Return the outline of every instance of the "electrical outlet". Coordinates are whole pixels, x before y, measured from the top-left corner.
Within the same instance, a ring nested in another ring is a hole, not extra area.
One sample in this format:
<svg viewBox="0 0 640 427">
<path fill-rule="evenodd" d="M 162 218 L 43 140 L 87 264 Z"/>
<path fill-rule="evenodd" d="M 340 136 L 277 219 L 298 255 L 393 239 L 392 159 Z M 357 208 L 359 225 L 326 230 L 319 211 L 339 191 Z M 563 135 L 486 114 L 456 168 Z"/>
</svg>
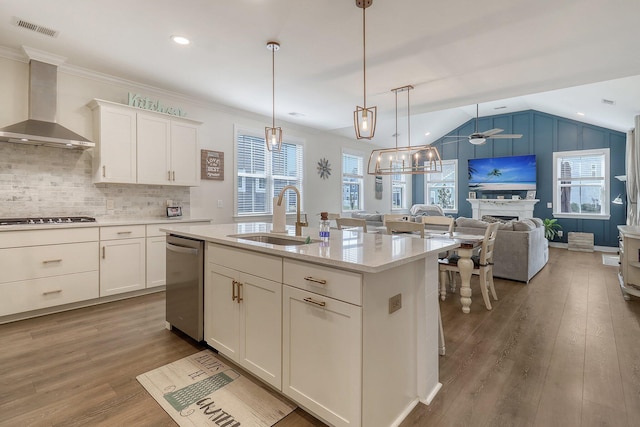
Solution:
<svg viewBox="0 0 640 427">
<path fill-rule="evenodd" d="M 223 208 L 223 200 L 217 200 L 217 207 L 219 208 Z"/>
<path fill-rule="evenodd" d="M 550 209 L 553 207 L 552 202 L 547 202 L 547 208 L 551 208 Z"/>
<path fill-rule="evenodd" d="M 402 305 L 402 298 L 401 293 L 389 298 L 389 314 L 390 314 L 401 309 Z"/>
<path fill-rule="evenodd" d="M 171 199 L 167 199 L 166 202 L 166 206 L 169 207 L 173 206 L 173 201 Z"/>
<path fill-rule="evenodd" d="M 109 210 L 113 210 L 115 207 L 114 200 L 112 199 L 107 199 L 106 204 L 106 209 Z"/>
<path fill-rule="evenodd" d="M 557 233 L 558 237 L 562 238 L 563 236 L 563 232 L 562 230 L 558 230 Z"/>
</svg>

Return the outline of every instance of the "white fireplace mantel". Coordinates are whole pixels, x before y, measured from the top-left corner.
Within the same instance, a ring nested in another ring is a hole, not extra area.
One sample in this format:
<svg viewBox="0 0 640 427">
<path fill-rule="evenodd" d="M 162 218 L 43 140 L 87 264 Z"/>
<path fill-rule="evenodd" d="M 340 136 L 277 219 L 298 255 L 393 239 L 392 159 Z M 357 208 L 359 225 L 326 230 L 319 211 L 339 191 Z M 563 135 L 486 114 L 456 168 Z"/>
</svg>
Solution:
<svg viewBox="0 0 640 427">
<path fill-rule="evenodd" d="M 519 219 L 533 217 L 534 206 L 540 199 L 466 199 L 472 205 L 473 215 L 473 219 L 481 219 L 483 215 L 500 216 L 511 216 L 516 217 Z"/>
</svg>

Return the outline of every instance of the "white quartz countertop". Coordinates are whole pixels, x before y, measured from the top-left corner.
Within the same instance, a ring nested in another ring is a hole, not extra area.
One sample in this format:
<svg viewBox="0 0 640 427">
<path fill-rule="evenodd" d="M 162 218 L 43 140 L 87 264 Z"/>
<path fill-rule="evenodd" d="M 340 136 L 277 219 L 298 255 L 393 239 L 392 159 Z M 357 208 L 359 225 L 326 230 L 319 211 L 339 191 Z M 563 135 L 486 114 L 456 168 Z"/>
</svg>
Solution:
<svg viewBox="0 0 640 427">
<path fill-rule="evenodd" d="M 7 225 L 0 226 L 0 232 L 7 231 L 33 230 L 42 229 L 76 228 L 115 226 L 138 225 L 163 224 L 184 224 L 192 222 L 210 222 L 210 219 L 198 218 L 182 218 L 178 219 L 156 218 L 137 218 L 135 219 L 96 219 L 96 222 L 71 223 L 35 224 Z"/>
<path fill-rule="evenodd" d="M 235 223 L 237 224 L 179 225 L 168 227 L 161 227 L 160 230 L 172 234 L 258 252 L 361 272 L 375 273 L 423 258 L 428 254 L 441 252 L 458 247 L 456 241 L 442 237 L 420 239 L 405 235 L 372 234 L 355 231 L 332 229 L 328 244 L 319 242 L 317 228 L 303 227 L 303 236 L 308 236 L 316 242 L 308 244 L 284 246 L 246 240 L 229 236 L 231 235 L 257 233 L 269 233 L 272 227 L 271 223 Z M 295 236 L 294 228 L 287 225 L 287 233 L 272 233 L 276 236 Z"/>
</svg>

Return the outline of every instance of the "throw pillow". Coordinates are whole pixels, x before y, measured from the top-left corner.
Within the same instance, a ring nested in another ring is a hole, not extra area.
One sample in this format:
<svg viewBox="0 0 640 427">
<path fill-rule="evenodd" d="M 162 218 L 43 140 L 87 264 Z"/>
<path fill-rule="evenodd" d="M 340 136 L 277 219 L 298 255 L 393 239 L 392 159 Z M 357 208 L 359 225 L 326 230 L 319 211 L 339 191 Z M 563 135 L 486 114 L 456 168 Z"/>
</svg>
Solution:
<svg viewBox="0 0 640 427">
<path fill-rule="evenodd" d="M 537 227 L 536 226 L 531 220 L 527 219 L 521 219 L 523 220 L 515 221 L 513 223 L 513 230 L 516 231 L 528 231 L 533 230 Z"/>
</svg>

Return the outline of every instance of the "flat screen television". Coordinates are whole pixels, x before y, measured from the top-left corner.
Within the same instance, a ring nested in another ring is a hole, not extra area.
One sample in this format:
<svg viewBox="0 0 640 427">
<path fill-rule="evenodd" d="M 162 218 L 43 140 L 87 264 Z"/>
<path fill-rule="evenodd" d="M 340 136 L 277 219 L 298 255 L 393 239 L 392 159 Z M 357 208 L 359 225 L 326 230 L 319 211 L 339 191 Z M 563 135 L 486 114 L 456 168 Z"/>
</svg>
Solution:
<svg viewBox="0 0 640 427">
<path fill-rule="evenodd" d="M 468 167 L 469 191 L 501 191 L 536 190 L 536 155 L 524 155 L 505 157 L 468 159 Z"/>
</svg>

